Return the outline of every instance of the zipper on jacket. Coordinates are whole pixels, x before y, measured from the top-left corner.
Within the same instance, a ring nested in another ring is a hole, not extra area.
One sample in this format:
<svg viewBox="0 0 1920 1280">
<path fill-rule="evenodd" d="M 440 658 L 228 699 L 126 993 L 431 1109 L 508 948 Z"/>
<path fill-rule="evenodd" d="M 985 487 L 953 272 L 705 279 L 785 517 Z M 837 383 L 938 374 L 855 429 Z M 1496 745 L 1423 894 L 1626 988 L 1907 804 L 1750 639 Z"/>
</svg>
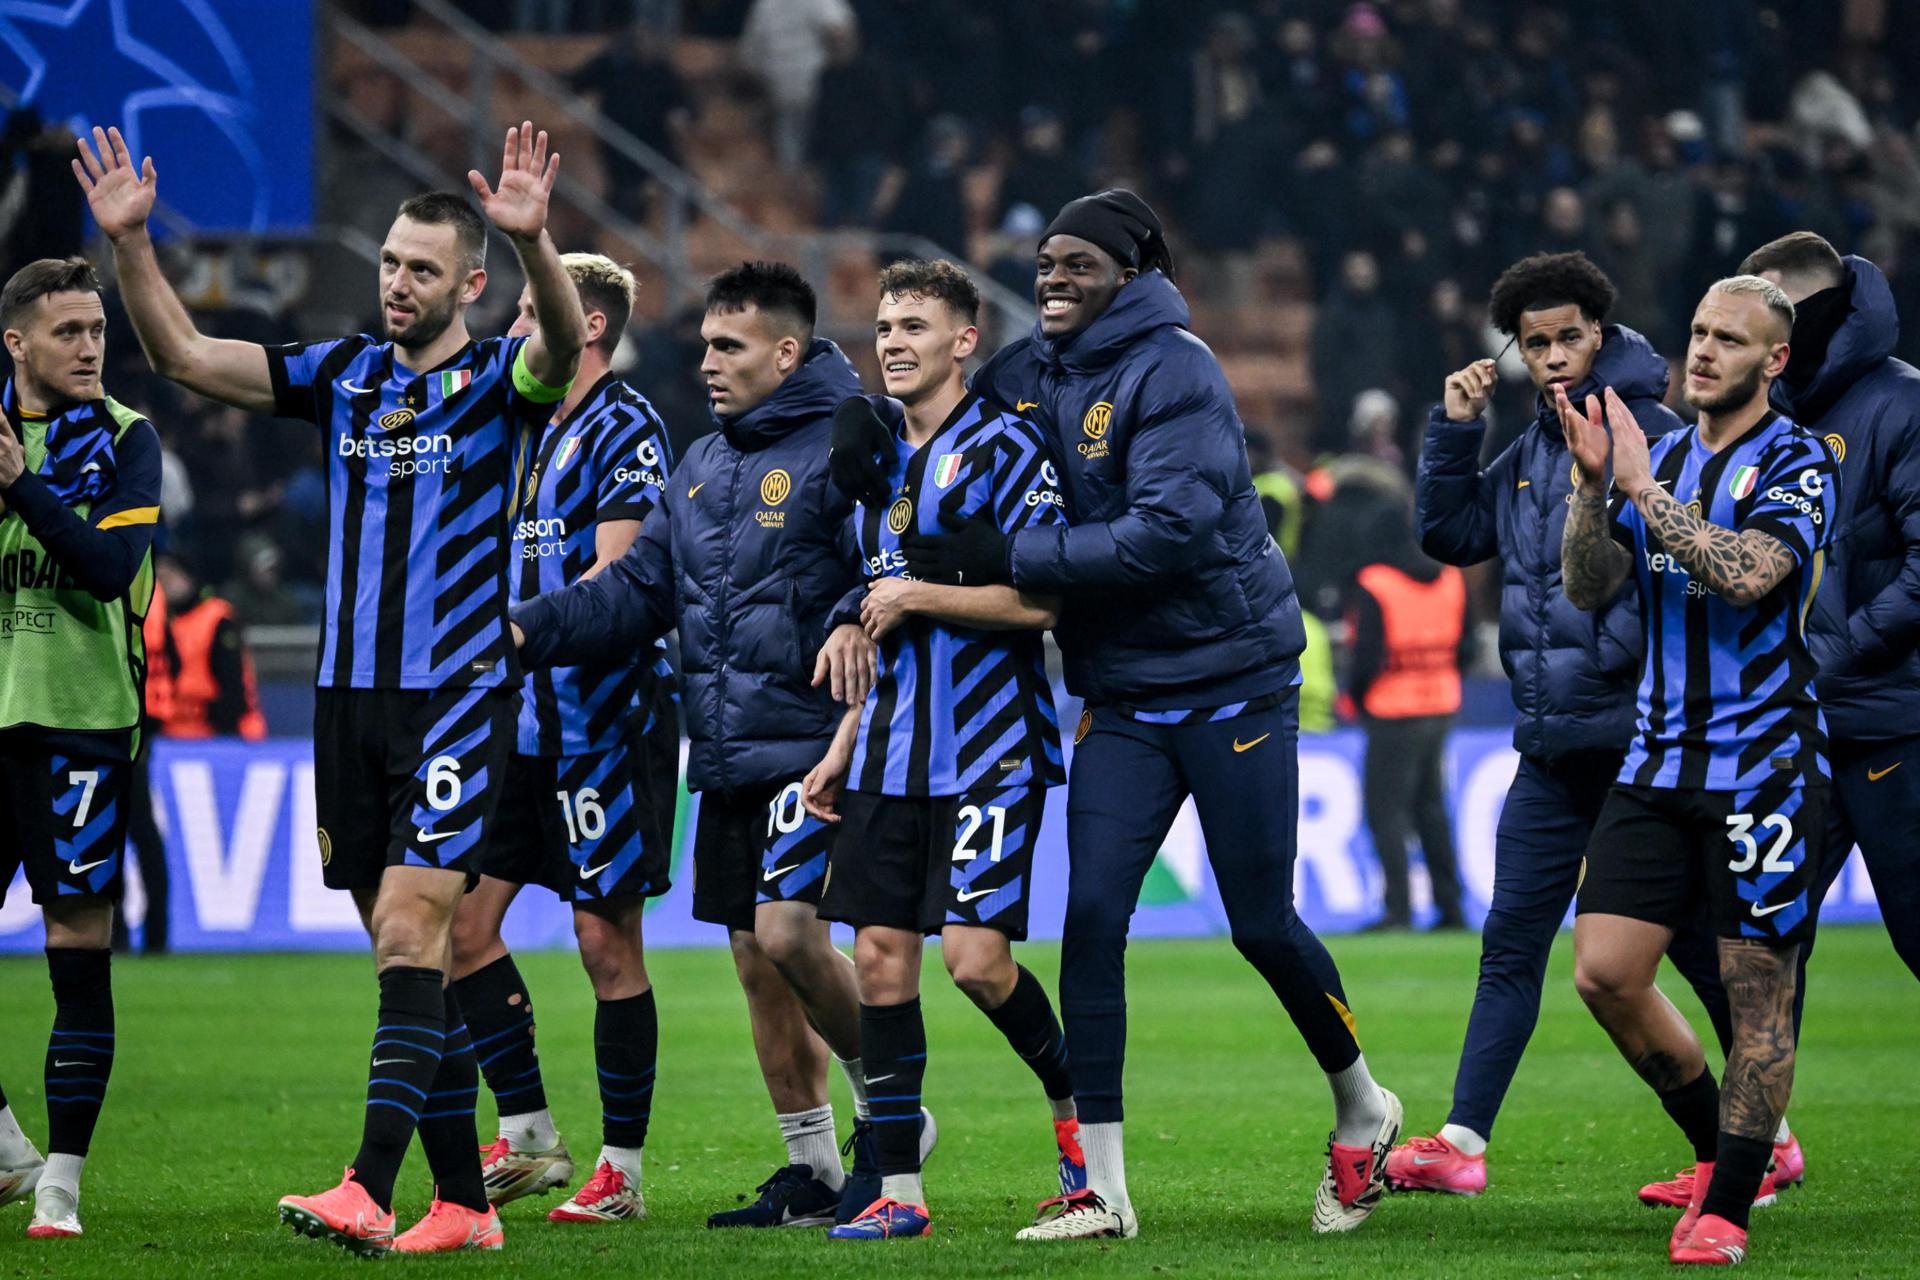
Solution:
<svg viewBox="0 0 1920 1280">
<path fill-rule="evenodd" d="M 726 493 L 723 552 L 720 568 L 719 587 L 713 606 L 715 611 L 718 661 L 716 672 L 718 698 L 715 713 L 715 752 L 722 777 L 722 790 L 731 792 L 733 788 L 729 776 L 729 753 L 718 748 L 725 738 L 723 723 L 728 701 L 728 684 L 727 665 L 733 622 L 724 604 L 730 594 L 735 528 L 732 516 L 737 504 L 740 476 L 746 460 L 746 454 L 736 450 L 732 475 Z"/>
</svg>

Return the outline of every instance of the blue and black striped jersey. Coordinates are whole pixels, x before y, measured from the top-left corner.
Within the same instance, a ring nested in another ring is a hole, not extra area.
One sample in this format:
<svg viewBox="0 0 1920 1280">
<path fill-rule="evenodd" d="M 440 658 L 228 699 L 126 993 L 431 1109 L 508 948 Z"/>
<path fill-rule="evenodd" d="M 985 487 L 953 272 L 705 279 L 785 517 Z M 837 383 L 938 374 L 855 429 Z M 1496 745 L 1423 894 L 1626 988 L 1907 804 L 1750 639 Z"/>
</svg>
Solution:
<svg viewBox="0 0 1920 1280">
<path fill-rule="evenodd" d="M 398 362 L 393 345 L 357 334 L 348 338 L 267 348 L 277 415 L 315 422 L 322 428 L 329 510 L 328 555 L 318 684 L 323 687 L 432 689 L 455 684 L 500 685 L 517 669 L 507 624 L 509 542 L 512 508 L 535 430 L 566 392 L 539 384 L 520 359 L 524 338 L 474 341 L 432 371 L 416 373 Z"/>
<path fill-rule="evenodd" d="M 596 560 L 596 525 L 603 520 L 644 520 L 659 502 L 673 463 L 666 428 L 647 399 L 608 372 L 565 420 L 547 425 L 536 447 L 514 531 L 513 604 L 559 589 L 581 578 Z M 620 740 L 630 713 L 651 703 L 651 683 L 664 669 L 664 641 L 613 666 L 545 668 L 529 672 L 521 691 L 516 751 L 529 756 L 574 756 L 605 750 Z"/>
<path fill-rule="evenodd" d="M 932 796 L 960 794 L 980 786 L 1055 785 L 1065 780 L 1058 727 L 1039 631 L 973 629 L 916 616 L 881 639 L 879 677 L 863 708 L 850 771 L 850 789 L 891 795 Z M 864 571 L 870 578 L 903 574 L 899 540 L 907 532 L 943 533 L 942 518 L 990 517 L 1008 534 L 1032 526 L 1065 522 L 1058 475 L 1039 428 L 970 393 L 930 441 L 917 449 L 898 437 L 890 476 L 892 499 L 883 510 L 857 504 L 852 520 Z"/>
<path fill-rule="evenodd" d="M 1820 579 L 1837 503 L 1835 462 L 1821 440 L 1778 415 L 1715 453 L 1704 448 L 1695 426 L 1668 434 L 1650 444 L 1655 481 L 1710 523 L 1738 531 L 1759 530 L 1782 542 L 1798 565 L 1768 596 L 1745 608 L 1735 607 L 1691 577 L 1621 494 L 1614 497 L 1613 536 L 1633 553 L 1646 644 L 1638 697 L 1638 730 L 1618 780 L 1640 786 L 1743 791 L 1762 785 L 1823 783 L 1829 778 L 1825 724 L 1814 695 L 1815 665 L 1802 634 L 1805 616 Z"/>
</svg>

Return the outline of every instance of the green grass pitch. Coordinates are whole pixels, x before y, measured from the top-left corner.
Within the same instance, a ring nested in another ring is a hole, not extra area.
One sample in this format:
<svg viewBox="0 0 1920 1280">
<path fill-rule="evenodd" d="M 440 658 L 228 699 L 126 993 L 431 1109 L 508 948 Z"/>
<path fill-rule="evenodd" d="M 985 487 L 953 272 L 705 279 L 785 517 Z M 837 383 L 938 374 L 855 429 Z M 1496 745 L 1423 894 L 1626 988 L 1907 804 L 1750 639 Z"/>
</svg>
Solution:
<svg viewBox="0 0 1920 1280">
<path fill-rule="evenodd" d="M 1357 1234 L 1315 1238 L 1307 1227 L 1330 1114 L 1325 1084 L 1270 994 L 1225 942 L 1137 943 L 1130 953 L 1129 1180 L 1144 1225 L 1135 1242 L 1021 1245 L 1010 1239 L 1051 1183 L 1050 1126 L 1035 1083 L 985 1021 L 947 985 L 929 987 L 929 1096 L 942 1136 L 925 1174 L 936 1228 L 929 1240 L 831 1245 L 820 1232 L 706 1232 L 706 1213 L 735 1203 L 783 1159 L 724 950 L 665 952 L 651 958 L 661 1008 L 662 1054 L 645 1172 L 646 1222 L 606 1228 L 550 1227 L 542 1218 L 553 1197 L 509 1205 L 503 1254 L 384 1262 L 422 1272 L 731 1277 L 878 1275 L 1252 1275 L 1533 1277 L 1671 1274 L 1663 1253 L 1672 1215 L 1641 1208 L 1634 1187 L 1686 1162 L 1676 1132 L 1581 1008 L 1570 983 L 1570 940 L 1559 941 L 1541 1023 L 1502 1116 L 1486 1197 L 1393 1196 Z M 318 1275 L 369 1265 L 277 1225 L 276 1197 L 330 1185 L 356 1145 L 374 989 L 366 957 L 269 955 L 126 960 L 115 965 L 120 1054 L 83 1189 L 83 1240 L 28 1242 L 26 1204 L 0 1210 L 0 1278 Z M 1792 1115 L 1809 1155 L 1809 1183 L 1756 1215 L 1750 1269 L 1778 1277 L 1920 1275 L 1920 1090 L 1913 1085 L 1920 993 L 1878 928 L 1831 928 L 1821 935 Z M 1333 939 L 1374 1073 L 1405 1100 L 1410 1129 L 1429 1132 L 1442 1122 L 1474 981 L 1477 939 L 1447 936 Z M 592 1088 L 590 991 L 570 955 L 521 955 L 535 997 L 547 1084 L 564 1137 L 584 1161 L 597 1149 L 597 1104 Z M 40 1073 L 51 1002 L 40 961 L 0 960 L 0 1079 L 30 1135 L 45 1139 Z M 402 1226 L 426 1207 L 427 1176 L 416 1150 L 399 1181 Z M 1058 951 L 1035 944 L 1023 956 L 1052 988 Z M 850 1117 L 843 1082 L 834 1082 L 843 1133 Z"/>
</svg>

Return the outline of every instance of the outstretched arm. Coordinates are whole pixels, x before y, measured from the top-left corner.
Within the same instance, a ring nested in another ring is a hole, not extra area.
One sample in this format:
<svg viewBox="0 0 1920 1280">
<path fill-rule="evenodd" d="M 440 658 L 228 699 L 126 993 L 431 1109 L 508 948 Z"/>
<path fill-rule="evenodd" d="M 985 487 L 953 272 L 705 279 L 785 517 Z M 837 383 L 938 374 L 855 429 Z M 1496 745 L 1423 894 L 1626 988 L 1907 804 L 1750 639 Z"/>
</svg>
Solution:
<svg viewBox="0 0 1920 1280">
<path fill-rule="evenodd" d="M 1577 609 L 1596 610 L 1611 602 L 1625 582 L 1632 566 L 1631 555 L 1612 538 L 1606 495 L 1606 471 L 1612 445 L 1598 420 L 1600 409 L 1598 399 L 1590 396 L 1586 416 L 1569 403 L 1563 388 L 1555 391 L 1565 439 L 1582 472 L 1563 530 L 1562 583 L 1565 596 Z"/>
<path fill-rule="evenodd" d="M 585 333 L 585 320 L 577 291 L 546 228 L 549 200 L 559 164 L 559 154 L 548 155 L 548 136 L 543 130 L 536 135 L 530 121 L 507 131 L 499 189 L 491 188 L 479 171 L 469 171 L 469 182 L 480 199 L 484 214 L 511 240 L 528 283 L 538 327 L 523 349 L 528 372 L 548 387 L 567 387 L 577 371 Z"/>
<path fill-rule="evenodd" d="M 119 285 L 130 320 L 150 364 L 158 374 L 204 395 L 253 412 L 271 412 L 275 404 L 266 351 L 256 343 L 211 338 L 200 333 L 162 272 L 147 225 L 157 193 L 157 175 L 150 156 L 137 167 L 118 129 L 93 129 L 93 147 L 84 138 L 78 141 L 79 158 L 72 163 L 95 220 L 112 244 Z"/>
</svg>

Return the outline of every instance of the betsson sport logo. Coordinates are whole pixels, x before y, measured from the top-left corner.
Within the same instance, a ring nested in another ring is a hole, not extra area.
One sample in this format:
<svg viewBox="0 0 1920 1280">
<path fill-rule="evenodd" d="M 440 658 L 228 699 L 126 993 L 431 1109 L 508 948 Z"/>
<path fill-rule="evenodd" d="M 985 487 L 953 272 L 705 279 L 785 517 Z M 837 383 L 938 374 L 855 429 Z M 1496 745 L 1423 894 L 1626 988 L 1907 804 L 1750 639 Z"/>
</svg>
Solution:
<svg viewBox="0 0 1920 1280">
<path fill-rule="evenodd" d="M 373 465 L 385 463 L 388 475 L 395 478 L 430 473 L 448 473 L 451 468 L 455 443 L 449 433 L 434 433 L 382 437 L 341 435 L 337 441 L 337 454 L 343 459 L 359 459 Z"/>
<path fill-rule="evenodd" d="M 528 561 L 565 554 L 568 531 L 565 519 L 561 517 L 544 517 L 535 519 L 522 519 L 515 527 L 514 540 L 521 545 L 520 557 Z"/>
</svg>

